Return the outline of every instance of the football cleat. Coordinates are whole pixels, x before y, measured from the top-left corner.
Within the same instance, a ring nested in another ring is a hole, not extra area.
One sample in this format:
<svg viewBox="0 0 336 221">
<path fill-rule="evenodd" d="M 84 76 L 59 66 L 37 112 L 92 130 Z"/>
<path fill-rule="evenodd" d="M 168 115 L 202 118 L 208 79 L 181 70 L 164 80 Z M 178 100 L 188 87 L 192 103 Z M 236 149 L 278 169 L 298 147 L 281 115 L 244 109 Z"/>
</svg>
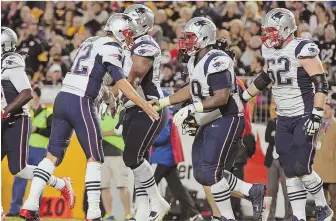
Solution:
<svg viewBox="0 0 336 221">
<path fill-rule="evenodd" d="M 249 196 L 247 197 L 246 198 L 251 201 L 253 210 L 253 220 L 256 221 L 261 219 L 263 209 L 264 205 L 264 198 L 266 191 L 266 186 L 263 184 L 253 184 L 253 185 L 249 191 Z"/>
<path fill-rule="evenodd" d="M 37 211 L 33 211 L 25 209 L 21 209 L 19 215 L 21 218 L 27 221 L 42 221 L 42 220 L 39 216 L 39 212 Z"/>
<path fill-rule="evenodd" d="M 169 212 L 170 208 L 170 204 L 163 198 L 160 199 L 155 201 L 151 201 L 151 211 L 149 217 L 149 221 L 162 221 L 164 216 Z"/>
<path fill-rule="evenodd" d="M 65 181 L 65 186 L 60 190 L 61 194 L 66 202 L 69 208 L 72 209 L 73 209 L 75 205 L 76 197 L 72 187 L 72 183 L 70 178 L 68 177 L 63 177 L 65 178 L 61 178 Z"/>
<path fill-rule="evenodd" d="M 316 209 L 316 215 L 317 221 L 331 221 L 333 217 L 334 213 L 332 209 L 327 205 L 323 207 L 321 206 L 317 206 Z"/>
</svg>

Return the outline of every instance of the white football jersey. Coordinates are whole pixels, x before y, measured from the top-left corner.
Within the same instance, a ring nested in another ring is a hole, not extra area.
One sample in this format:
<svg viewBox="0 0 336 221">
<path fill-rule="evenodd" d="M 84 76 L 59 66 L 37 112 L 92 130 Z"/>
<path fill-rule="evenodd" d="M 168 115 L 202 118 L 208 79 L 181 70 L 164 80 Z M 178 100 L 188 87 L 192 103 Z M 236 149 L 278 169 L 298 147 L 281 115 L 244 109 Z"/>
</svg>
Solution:
<svg viewBox="0 0 336 221">
<path fill-rule="evenodd" d="M 137 93 L 145 100 L 149 100 L 148 96 L 158 97 L 158 99 L 164 96 L 160 86 L 160 74 L 161 54 L 161 50 L 158 44 L 152 37 L 148 35 L 143 35 L 145 36 L 140 37 L 135 40 L 131 50 L 130 51 L 124 50 L 124 57 L 122 62 L 123 64 L 123 69 L 126 76 L 128 76 L 130 70 L 133 64 L 131 55 L 135 54 L 144 57 L 148 57 L 153 59 L 153 64 L 151 69 L 145 75 L 142 79 L 137 89 Z M 131 101 L 127 101 L 124 106 L 128 108 L 136 105 Z"/>
<path fill-rule="evenodd" d="M 231 81 L 230 96 L 227 104 L 220 107 L 210 112 L 204 113 L 195 113 L 195 117 L 199 125 L 203 125 L 208 123 L 222 116 L 234 115 L 235 116 L 243 116 L 243 104 L 239 96 L 239 92 L 236 83 L 236 77 L 234 71 L 234 63 L 232 59 L 224 52 L 220 50 L 213 49 L 208 52 L 196 65 L 195 62 L 196 57 L 192 56 L 189 60 L 187 66 L 189 74 L 190 80 L 190 93 L 192 97 L 193 102 L 201 101 L 214 94 L 211 88 L 208 83 L 208 77 L 212 74 L 222 72 L 228 70 L 231 74 Z"/>
<path fill-rule="evenodd" d="M 314 88 L 310 77 L 299 62 L 299 57 L 316 57 L 319 53 L 318 46 L 310 40 L 306 39 L 297 39 L 295 38 L 282 49 L 273 49 L 262 46 L 262 54 L 268 66 L 268 74 L 272 80 L 272 91 L 277 107 L 277 114 L 280 116 L 297 116 L 309 113 L 310 114 L 313 108 Z"/>
<path fill-rule="evenodd" d="M 66 75 L 63 81 L 63 85 L 61 91 L 70 93 L 75 94 L 82 97 L 87 96 L 94 99 L 96 98 L 103 82 L 104 75 L 108 73 L 107 66 L 103 64 L 108 64 L 107 63 L 111 64 L 122 71 L 122 66 L 121 62 L 122 58 L 122 50 L 121 46 L 118 42 L 114 41 L 109 37 L 97 37 L 91 37 L 85 40 L 81 45 L 75 57 L 74 62 L 70 70 Z"/>
<path fill-rule="evenodd" d="M 1 61 L 1 108 L 3 109 L 17 97 L 22 90 L 26 89 L 30 89 L 31 87 L 30 83 L 25 71 L 25 63 L 24 58 L 19 54 L 14 52 L 10 52 L 3 55 Z M 12 114 L 28 114 L 28 109 L 26 104 L 18 112 Z"/>
</svg>

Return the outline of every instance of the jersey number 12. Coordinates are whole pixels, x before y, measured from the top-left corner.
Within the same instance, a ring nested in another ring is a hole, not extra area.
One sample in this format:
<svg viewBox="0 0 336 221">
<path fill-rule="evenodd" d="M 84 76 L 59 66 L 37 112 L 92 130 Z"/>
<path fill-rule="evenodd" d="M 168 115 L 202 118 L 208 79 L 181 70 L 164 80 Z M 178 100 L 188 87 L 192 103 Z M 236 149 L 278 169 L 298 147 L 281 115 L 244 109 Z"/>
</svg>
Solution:
<svg viewBox="0 0 336 221">
<path fill-rule="evenodd" d="M 73 69 L 74 74 L 83 75 L 87 75 L 88 73 L 88 67 L 83 64 L 82 62 L 90 58 L 91 52 L 93 45 L 91 44 L 87 44 L 89 45 L 84 45 L 80 48 L 79 49 L 76 55 L 75 59 L 76 59 L 74 63 L 74 71 Z"/>
</svg>

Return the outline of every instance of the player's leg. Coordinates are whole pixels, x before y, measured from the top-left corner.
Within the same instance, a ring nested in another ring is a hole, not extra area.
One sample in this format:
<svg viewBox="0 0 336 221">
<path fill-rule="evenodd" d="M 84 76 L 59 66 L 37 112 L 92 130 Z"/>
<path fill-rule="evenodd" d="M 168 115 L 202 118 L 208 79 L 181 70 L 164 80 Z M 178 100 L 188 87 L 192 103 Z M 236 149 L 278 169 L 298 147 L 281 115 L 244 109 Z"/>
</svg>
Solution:
<svg viewBox="0 0 336 221">
<path fill-rule="evenodd" d="M 278 117 L 277 121 L 275 139 L 276 146 L 276 150 L 279 155 L 280 164 L 283 168 L 286 176 L 286 183 L 288 195 L 291 205 L 293 212 L 293 219 L 302 220 L 306 220 L 305 205 L 306 205 L 307 193 L 304 187 L 300 178 L 296 176 L 294 168 L 294 157 L 291 153 L 293 138 L 292 119 L 287 117 Z"/>
<path fill-rule="evenodd" d="M 131 199 L 130 192 L 128 186 L 133 186 L 130 182 L 130 178 L 131 170 L 127 167 L 126 166 L 123 161 L 122 156 L 116 156 L 111 158 L 114 159 L 112 160 L 110 165 L 114 180 L 116 186 L 119 191 L 120 195 L 120 199 L 123 205 L 125 214 L 125 220 L 132 218 L 131 213 Z"/>
<path fill-rule="evenodd" d="M 296 123 L 294 133 L 293 147 L 293 152 L 292 152 L 295 157 L 295 163 L 294 168 L 297 176 L 301 177 L 303 184 L 307 190 L 313 197 L 315 201 L 316 209 L 316 215 L 318 221 L 323 220 L 331 220 L 333 213 L 328 204 L 325 197 L 323 186 L 323 182 L 319 175 L 314 171 L 312 169 L 313 161 L 315 154 L 315 150 L 316 136 L 312 137 L 306 137 L 304 129 L 303 131 L 304 124 L 309 117 L 300 117 Z"/>
<path fill-rule="evenodd" d="M 101 183 L 101 193 L 102 203 L 106 212 L 105 217 L 106 218 L 111 218 L 112 220 L 112 193 L 111 186 L 113 179 L 112 174 L 112 170 L 109 165 L 112 160 L 113 162 L 113 158 L 111 156 L 106 156 L 108 157 L 105 157 L 103 165 L 102 163 L 101 172 L 102 176 Z"/>
<path fill-rule="evenodd" d="M 166 107 L 159 112 L 160 119 L 153 122 L 138 106 L 126 111 L 125 118 L 132 118 L 129 127 L 125 128 L 126 130 L 124 134 L 125 148 L 123 158 L 126 165 L 132 169 L 135 177 L 135 184 L 138 185 L 137 179 L 140 180 L 142 186 L 136 186 L 137 189 L 141 188 L 145 189 L 150 199 L 151 209 L 150 217 L 154 220 L 161 220 L 170 207 L 169 205 L 160 194 L 154 179 L 154 173 L 152 168 L 146 159 L 143 157 L 145 153 L 152 145 L 168 121 L 168 110 Z"/>
<path fill-rule="evenodd" d="M 100 127 L 99 122 L 97 117 L 93 100 L 89 99 L 85 97 L 78 97 L 79 111 L 75 117 L 71 121 L 73 125 L 79 141 L 83 149 L 87 159 L 87 165 L 85 179 L 86 191 L 87 189 L 88 202 L 87 219 L 96 219 L 101 217 L 100 202 L 100 197 L 101 193 L 100 189 L 101 183 L 101 165 L 104 161 L 104 156 L 102 148 L 102 136 Z"/>
<path fill-rule="evenodd" d="M 69 103 L 73 103 L 71 101 L 67 102 L 69 100 L 63 99 L 63 94 L 62 92 L 57 95 L 54 106 L 53 121 L 47 154 L 45 158 L 40 162 L 36 168 L 31 166 L 26 167 L 33 175 L 33 179 L 28 198 L 25 202 L 20 212 L 20 216 L 28 219 L 32 217 L 35 217 L 38 209 L 39 199 L 47 183 L 52 186 L 60 190 L 67 203 L 70 208 L 73 208 L 75 201 L 75 197 L 71 185 L 70 179 L 68 178 L 61 179 L 57 178 L 52 175 L 58 165 L 62 162 L 66 149 L 68 146 L 70 137 L 72 133 L 72 126 L 67 122 L 66 117 L 69 110 Z"/>
<path fill-rule="evenodd" d="M 202 185 L 211 187 L 211 191 L 213 195 L 218 208 L 223 216 L 227 219 L 235 219 L 231 206 L 230 199 L 230 190 L 228 182 L 223 176 L 223 171 L 226 164 L 230 162 L 231 148 L 235 148 L 243 130 L 244 124 L 244 119 L 241 117 L 225 117 L 216 120 L 202 129 L 203 136 L 202 150 L 201 157 L 202 158 L 201 165 L 194 169 L 194 177 Z M 196 142 L 193 146 L 193 165 L 199 165 L 196 161 L 200 160 L 200 157 L 195 154 L 194 151 L 198 149 Z"/>
</svg>

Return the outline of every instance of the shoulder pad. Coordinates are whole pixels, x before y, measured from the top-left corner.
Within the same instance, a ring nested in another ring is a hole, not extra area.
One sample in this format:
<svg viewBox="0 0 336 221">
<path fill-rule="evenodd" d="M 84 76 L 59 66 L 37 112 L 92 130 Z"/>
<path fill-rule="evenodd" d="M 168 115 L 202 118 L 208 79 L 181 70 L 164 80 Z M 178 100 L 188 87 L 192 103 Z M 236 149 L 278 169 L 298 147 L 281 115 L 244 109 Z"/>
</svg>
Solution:
<svg viewBox="0 0 336 221">
<path fill-rule="evenodd" d="M 313 41 L 309 40 L 301 40 L 301 41 L 297 46 L 295 50 L 295 57 L 299 59 L 302 58 L 312 58 L 318 55 L 320 51 L 318 47 Z"/>
<path fill-rule="evenodd" d="M 229 69 L 229 68 L 232 64 L 232 60 L 229 56 L 224 53 L 217 53 L 217 52 L 215 53 L 210 55 L 206 60 L 204 66 L 204 74 L 208 74 L 220 72 L 224 71 Z"/>
<path fill-rule="evenodd" d="M 156 56 L 160 54 L 160 49 L 158 45 L 152 37 L 148 36 L 143 36 L 135 41 L 131 51 L 132 51 L 132 54 L 136 54 L 140 56 L 147 57 L 152 57 Z"/>
<path fill-rule="evenodd" d="M 25 61 L 23 57 L 19 54 L 14 52 L 10 52 L 3 55 L 2 60 L 1 66 L 2 68 L 13 69 L 11 68 L 25 67 Z"/>
</svg>

